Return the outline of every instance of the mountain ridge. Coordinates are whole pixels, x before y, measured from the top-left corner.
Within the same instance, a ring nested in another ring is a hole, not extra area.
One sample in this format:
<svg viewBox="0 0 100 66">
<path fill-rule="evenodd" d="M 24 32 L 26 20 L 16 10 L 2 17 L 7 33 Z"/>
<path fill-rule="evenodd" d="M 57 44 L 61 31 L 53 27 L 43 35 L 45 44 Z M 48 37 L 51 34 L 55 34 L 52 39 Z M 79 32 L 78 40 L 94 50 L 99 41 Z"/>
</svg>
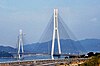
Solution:
<svg viewBox="0 0 100 66">
<path fill-rule="evenodd" d="M 99 47 L 100 49 L 100 39 L 88 39 L 73 41 L 75 40 L 67 39 L 69 40 L 64 39 L 63 41 L 63 39 L 59 42 L 61 42 L 61 47 L 62 51 L 61 49 L 62 53 L 76 53 L 74 52 L 78 53 L 83 52 L 88 52 L 92 51 L 95 52 L 100 51 Z M 51 51 L 51 45 L 52 41 L 47 41 L 49 42 L 38 43 L 40 42 L 30 44 L 24 45 L 24 50 L 25 52 L 29 52 L 44 53 L 50 53 Z M 0 51 L 11 52 L 17 52 L 17 48 L 15 48 L 8 46 L 0 46 Z M 54 49 L 56 53 L 58 52 L 57 43 L 56 41 L 55 44 L 56 48 Z"/>
</svg>

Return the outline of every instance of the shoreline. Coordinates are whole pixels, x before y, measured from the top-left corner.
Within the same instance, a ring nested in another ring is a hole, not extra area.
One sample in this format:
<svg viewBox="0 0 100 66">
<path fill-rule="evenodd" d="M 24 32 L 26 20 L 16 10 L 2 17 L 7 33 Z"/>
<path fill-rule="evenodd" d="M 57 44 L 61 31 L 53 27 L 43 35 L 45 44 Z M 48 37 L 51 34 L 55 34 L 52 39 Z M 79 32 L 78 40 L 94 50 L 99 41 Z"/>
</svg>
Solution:
<svg viewBox="0 0 100 66">
<path fill-rule="evenodd" d="M 23 66 L 37 66 L 39 65 L 42 66 L 40 65 L 45 66 L 49 65 L 47 66 L 52 65 L 59 65 L 57 66 L 62 65 L 74 65 L 72 64 L 77 65 L 83 63 L 88 59 L 82 58 L 71 58 L 70 61 L 67 59 L 53 59 L 55 60 L 49 59 L 36 60 L 32 60 L 20 61 L 21 60 L 16 61 L 2 62 L 1 61 L 0 66 L 20 66 L 18 65 Z"/>
</svg>

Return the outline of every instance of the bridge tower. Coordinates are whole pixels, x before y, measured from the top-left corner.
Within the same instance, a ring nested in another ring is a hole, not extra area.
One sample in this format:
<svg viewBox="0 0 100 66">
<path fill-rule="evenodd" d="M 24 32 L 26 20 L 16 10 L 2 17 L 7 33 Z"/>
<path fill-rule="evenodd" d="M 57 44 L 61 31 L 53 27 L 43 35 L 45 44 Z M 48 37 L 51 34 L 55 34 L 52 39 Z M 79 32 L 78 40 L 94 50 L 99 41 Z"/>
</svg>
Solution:
<svg viewBox="0 0 100 66">
<path fill-rule="evenodd" d="M 52 42 L 52 46 L 51 55 L 52 59 L 54 59 L 53 54 L 54 56 L 54 45 L 56 37 L 57 35 L 58 47 L 58 53 L 61 54 L 60 41 L 59 33 L 58 26 L 58 9 L 54 9 L 54 24 L 53 35 Z"/>
<path fill-rule="evenodd" d="M 21 29 L 19 30 L 18 41 L 18 58 L 19 60 L 24 52 L 23 45 L 24 44 L 23 41 L 23 33 Z"/>
</svg>

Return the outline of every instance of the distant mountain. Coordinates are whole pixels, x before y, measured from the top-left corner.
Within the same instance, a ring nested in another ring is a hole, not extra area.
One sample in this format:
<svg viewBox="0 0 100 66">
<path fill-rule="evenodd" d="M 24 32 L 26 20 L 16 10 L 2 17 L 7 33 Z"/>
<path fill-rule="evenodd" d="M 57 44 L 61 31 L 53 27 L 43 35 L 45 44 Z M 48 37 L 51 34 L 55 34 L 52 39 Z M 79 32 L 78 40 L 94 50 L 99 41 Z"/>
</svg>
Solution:
<svg viewBox="0 0 100 66">
<path fill-rule="evenodd" d="M 0 51 L 0 58 L 3 57 L 13 57 L 13 55 L 9 53 L 4 51 Z"/>
<path fill-rule="evenodd" d="M 8 46 L 0 46 L 0 51 L 11 52 L 16 52 L 17 50 L 15 48 Z"/>
<path fill-rule="evenodd" d="M 62 38 L 61 43 L 61 49 L 62 53 L 82 53 L 86 52 L 93 51 L 95 52 L 100 51 L 100 39 L 88 39 L 75 41 L 70 39 L 63 40 Z M 52 41 L 47 41 L 49 42 L 35 43 L 24 45 L 24 51 L 27 52 L 33 52 L 36 53 L 34 52 L 39 53 L 50 53 L 51 51 L 51 47 Z M 0 46 L 0 51 L 11 52 L 17 52 L 17 49 L 9 46 Z M 58 54 L 57 41 L 58 40 L 55 40 L 55 50 L 54 48 L 56 54 L 57 52 Z"/>
<path fill-rule="evenodd" d="M 83 53 L 91 51 L 97 52 L 95 51 L 100 51 L 100 39 L 88 39 L 75 41 L 70 39 L 63 40 L 62 38 L 61 43 L 61 47 L 62 51 L 61 49 L 62 53 Z M 23 46 L 25 47 L 23 48 L 29 52 L 33 52 L 42 53 L 50 53 L 51 51 L 51 41 L 47 41 L 49 42 L 37 43 L 35 43 Z M 58 51 L 57 48 L 58 50 L 57 45 L 57 40 L 55 43 L 55 53 L 58 53 Z"/>
<path fill-rule="evenodd" d="M 88 52 L 91 51 L 97 52 L 98 50 L 100 53 L 100 39 L 86 39 L 84 40 L 80 40 L 81 44 Z"/>
<path fill-rule="evenodd" d="M 66 40 L 61 40 L 61 49 L 62 53 L 74 53 L 85 52 L 85 50 L 81 45 L 79 42 L 71 40 L 72 39 L 68 39 Z M 52 42 L 53 41 L 49 41 L 47 42 L 39 43 L 35 43 L 27 45 L 24 46 L 24 49 L 30 52 L 43 53 L 50 53 L 51 52 L 51 48 L 52 44 L 51 46 Z M 57 40 L 55 40 L 55 50 L 54 48 L 55 52 L 55 53 L 59 53 L 58 52 Z"/>
</svg>

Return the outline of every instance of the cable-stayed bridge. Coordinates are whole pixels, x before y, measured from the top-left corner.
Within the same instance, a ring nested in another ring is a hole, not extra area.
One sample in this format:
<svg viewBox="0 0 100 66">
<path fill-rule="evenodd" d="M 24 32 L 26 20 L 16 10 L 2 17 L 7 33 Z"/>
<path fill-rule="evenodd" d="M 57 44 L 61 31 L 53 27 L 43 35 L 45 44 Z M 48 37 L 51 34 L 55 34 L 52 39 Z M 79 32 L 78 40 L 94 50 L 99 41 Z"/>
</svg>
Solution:
<svg viewBox="0 0 100 66">
<path fill-rule="evenodd" d="M 24 56 L 22 55 L 29 55 L 27 54 L 36 55 L 51 55 L 51 58 L 54 59 L 54 56 L 75 56 L 80 55 L 78 54 L 83 52 L 81 51 L 85 49 L 80 45 L 82 44 L 77 44 L 80 46 L 78 47 L 73 43 L 73 39 L 75 41 L 77 40 L 74 35 L 70 30 L 66 24 L 65 24 L 63 20 L 60 16 L 58 10 L 59 9 L 54 9 L 54 11 L 53 15 L 50 20 L 47 26 L 42 34 L 42 36 L 40 38 L 39 43 L 48 42 L 48 48 L 49 48 L 48 52 L 44 53 L 45 52 L 41 53 L 29 52 L 24 52 L 24 49 L 23 44 L 24 46 L 23 38 L 23 34 L 22 30 L 19 31 L 20 33 L 18 37 L 18 49 L 17 53 L 15 52 L 12 54 L 16 54 L 19 59 L 22 57 Z M 44 48 L 39 49 L 41 48 L 37 48 L 40 50 Z M 67 40 L 68 41 L 63 41 L 63 40 Z M 41 46 L 44 44 L 40 45 Z M 76 54 L 71 54 L 74 53 Z M 67 50 L 64 50 L 65 49 Z"/>
</svg>

